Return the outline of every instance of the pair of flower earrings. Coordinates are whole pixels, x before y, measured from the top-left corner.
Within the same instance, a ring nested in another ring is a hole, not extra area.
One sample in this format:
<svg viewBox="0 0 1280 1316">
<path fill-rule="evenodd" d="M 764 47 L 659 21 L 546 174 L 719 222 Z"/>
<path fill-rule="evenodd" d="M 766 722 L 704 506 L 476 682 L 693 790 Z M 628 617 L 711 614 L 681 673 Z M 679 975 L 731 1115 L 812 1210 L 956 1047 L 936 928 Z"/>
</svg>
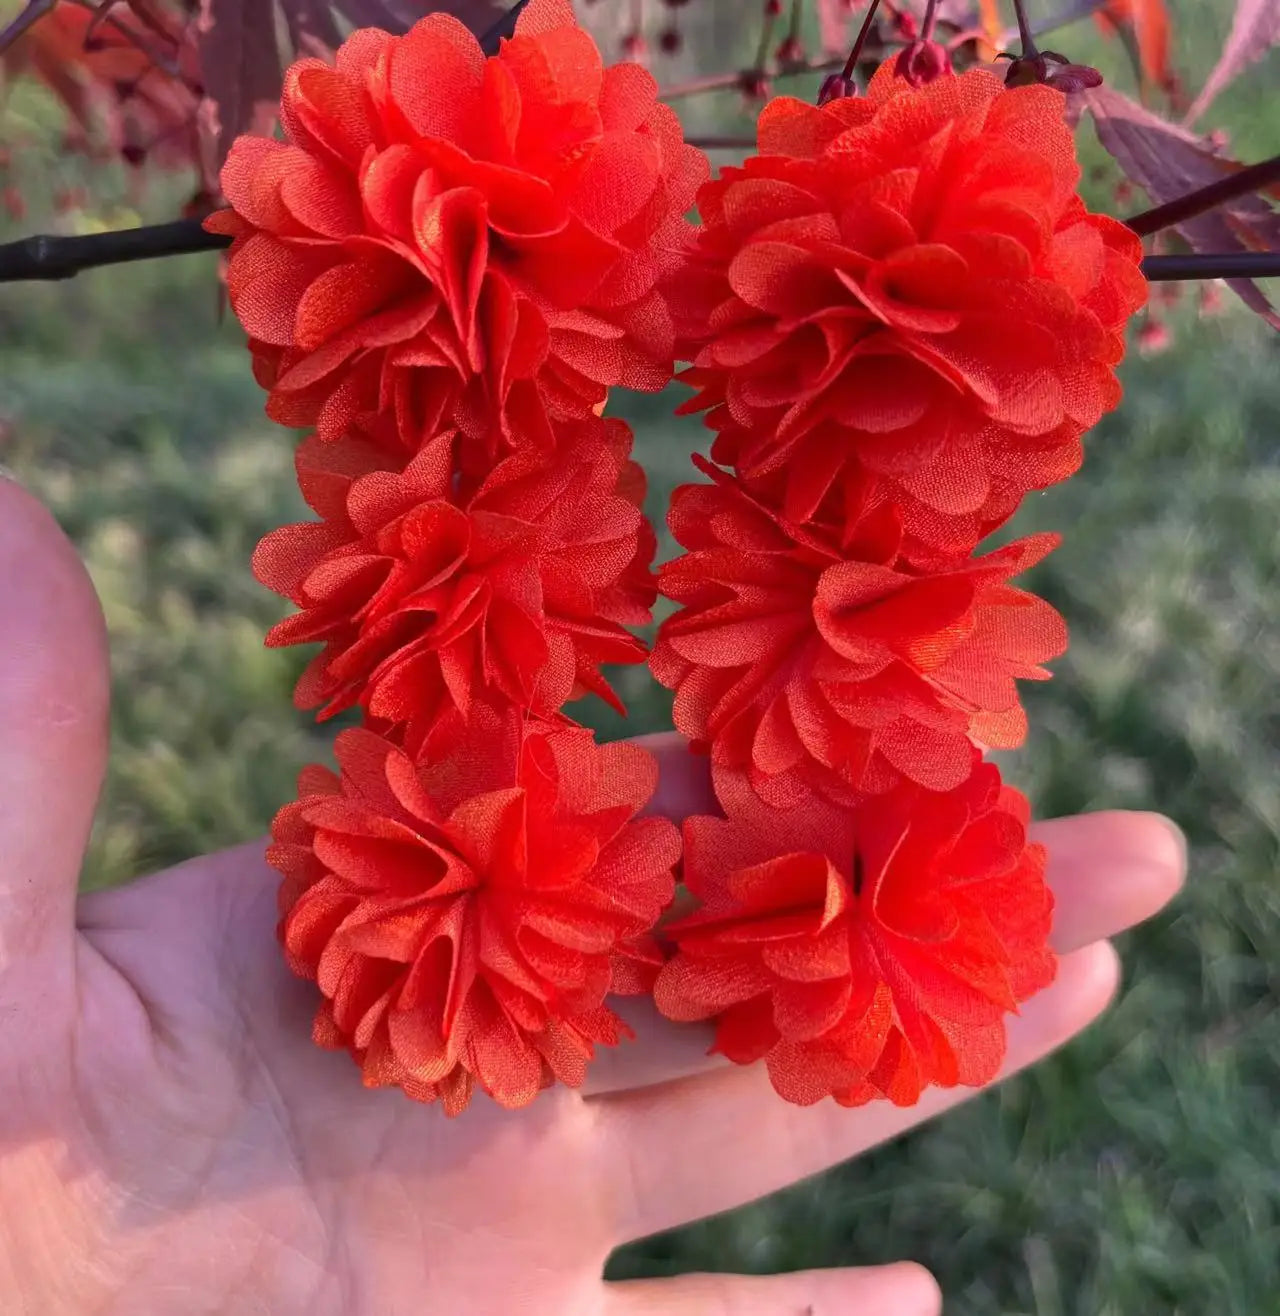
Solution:
<svg viewBox="0 0 1280 1316">
<path fill-rule="evenodd" d="M 355 31 L 330 63 L 306 58 L 286 75 L 282 140 L 240 138 L 222 175 L 229 207 L 207 223 L 233 238 L 226 279 L 274 419 L 313 431 L 297 450 L 298 483 L 317 519 L 270 533 L 253 559 L 258 578 L 298 606 L 267 643 L 323 645 L 298 682 L 296 702 L 323 717 L 357 708 L 362 725 L 336 737 L 338 771 L 309 767 L 274 825 L 270 859 L 282 873 L 280 938 L 292 969 L 318 984 L 317 1042 L 352 1053 L 366 1081 L 460 1113 L 478 1088 L 506 1107 L 524 1106 L 551 1084 L 581 1085 L 595 1050 L 627 1038 L 609 998 L 647 992 L 673 1021 L 714 1021 L 714 1050 L 738 1064 L 762 1063 L 786 1100 L 914 1103 L 926 1087 L 989 1082 L 1003 1058 L 1006 1016 L 1054 977 L 1044 850 L 1027 839 L 1028 806 L 978 748 L 1017 746 L 1026 732 L 1016 685 L 1066 648 L 1065 625 L 1050 605 L 1010 583 L 1057 543 L 1042 535 L 976 553 L 1028 493 L 1069 477 L 1081 462 L 1081 435 L 1118 402 L 1124 323 L 1146 300 L 1138 238 L 1083 206 L 1063 94 L 974 71 L 920 82 L 885 64 L 862 95 L 769 102 L 758 119 L 758 153 L 712 178 L 647 72 L 632 63 L 606 68 L 567 0 L 534 0 L 493 58 L 453 18 L 432 14 L 404 36 Z M 603 669 L 643 661 L 675 695 L 674 723 L 708 765 L 718 812 L 673 821 L 646 813 L 659 772 L 653 756 L 631 743 L 599 744 L 563 710 L 582 695 L 620 705 Z M 668 523 L 684 554 L 659 568 L 628 426 L 601 415 L 610 388 L 663 389 L 679 361 L 715 439 L 698 481 L 675 490 Z M 649 655 L 637 636 L 660 594 L 675 603 Z"/>
</svg>

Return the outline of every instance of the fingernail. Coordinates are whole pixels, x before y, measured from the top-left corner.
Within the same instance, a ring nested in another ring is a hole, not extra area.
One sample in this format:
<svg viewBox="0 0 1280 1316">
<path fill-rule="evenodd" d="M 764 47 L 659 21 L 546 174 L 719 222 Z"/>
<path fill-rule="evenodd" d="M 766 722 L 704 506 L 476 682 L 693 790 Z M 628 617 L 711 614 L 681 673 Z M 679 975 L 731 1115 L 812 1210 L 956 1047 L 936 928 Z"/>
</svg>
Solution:
<svg viewBox="0 0 1280 1316">
<path fill-rule="evenodd" d="M 1186 870 L 1189 851 L 1189 845 L 1186 835 L 1180 826 L 1172 819 L 1165 815 L 1157 813 L 1153 815 L 1163 824 L 1173 839 L 1177 849 L 1180 864 L 1183 870 Z"/>
</svg>

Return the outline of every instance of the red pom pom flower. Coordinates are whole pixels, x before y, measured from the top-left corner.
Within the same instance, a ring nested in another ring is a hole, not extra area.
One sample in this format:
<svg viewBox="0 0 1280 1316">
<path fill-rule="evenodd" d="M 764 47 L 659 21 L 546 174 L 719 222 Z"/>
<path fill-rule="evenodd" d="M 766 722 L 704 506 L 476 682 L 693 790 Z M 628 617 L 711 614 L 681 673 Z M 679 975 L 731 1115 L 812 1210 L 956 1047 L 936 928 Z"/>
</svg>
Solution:
<svg viewBox="0 0 1280 1316">
<path fill-rule="evenodd" d="M 682 377 L 699 390 L 685 410 L 710 409 L 715 459 L 754 479 L 779 470 L 787 475 L 785 513 L 798 524 L 808 519 L 833 486 L 868 473 L 888 483 L 904 518 L 908 552 L 966 552 L 1010 514 L 1024 494 L 1070 476 L 1081 460 L 1080 436 L 1120 400 L 1113 368 L 1122 357 L 1124 322 L 1146 299 L 1138 237 L 1117 221 L 1087 212 L 1076 192 L 1079 171 L 1061 94 L 1043 85 L 1006 90 L 999 79 L 978 69 L 913 88 L 885 64 L 863 97 L 833 99 L 820 108 L 787 97 L 774 100 L 760 113 L 757 154 L 701 188 L 697 201 L 704 221 L 688 267 L 672 285 L 672 305 L 691 367 Z"/>
<path fill-rule="evenodd" d="M 254 555 L 257 578 L 299 605 L 300 611 L 271 629 L 267 644 L 325 643 L 298 683 L 295 701 L 328 717 L 357 703 L 384 728 L 401 727 L 409 748 L 442 747 L 466 720 L 474 696 L 501 696 L 540 715 L 553 716 L 570 697 L 593 691 L 622 711 L 600 665 L 644 662 L 645 648 L 625 627 L 648 622 L 657 590 L 649 567 L 656 540 L 640 509 L 644 478 L 628 457 L 632 436 L 622 421 L 590 419 L 559 426 L 556 457 L 546 462 L 514 454 L 465 502 L 456 497 L 452 458 L 458 436 L 447 432 L 428 442 L 402 470 L 390 469 L 386 452 L 355 436 L 331 445 L 312 439 L 298 450 L 298 482 L 321 521 L 283 527 L 266 536 Z"/>
<path fill-rule="evenodd" d="M 956 791 L 936 795 L 909 784 L 851 810 L 835 808 L 815 798 L 790 811 L 767 808 L 741 775 L 718 771 L 715 786 L 727 818 L 692 817 L 685 822 L 684 880 L 704 908 L 662 929 L 677 950 L 658 975 L 653 994 L 660 1011 L 677 1021 L 716 1019 L 714 1051 L 741 1065 L 765 1061 L 774 1088 L 789 1101 L 807 1105 L 831 1095 L 841 1105 L 858 1105 L 879 1096 L 909 1106 L 930 1086 L 980 1085 L 994 1079 L 1005 1053 L 1005 1016 L 1055 977 L 1055 959 L 1047 944 L 1053 900 L 1044 882 L 1044 847 L 1026 842 L 1027 801 L 1002 783 L 994 766 L 984 764 Z"/>
<path fill-rule="evenodd" d="M 268 413 L 285 425 L 314 426 L 325 440 L 339 438 L 356 418 L 393 411 L 401 442 L 410 449 L 442 428 L 461 427 L 486 445 L 543 434 L 547 416 L 587 415 L 612 384 L 657 391 L 671 376 L 675 337 L 667 304 L 655 287 L 677 264 L 689 228 L 684 216 L 708 170 L 704 155 L 684 143 L 677 115 L 656 99 L 656 82 L 635 64 L 604 69 L 593 41 L 577 27 L 569 0 L 533 0 L 497 56 L 486 60 L 475 37 L 454 17 L 432 13 L 401 38 L 371 29 L 355 32 L 337 53 L 335 65 L 304 58 L 286 74 L 281 114 L 288 141 L 239 138 L 223 170 L 222 186 L 233 210 L 210 217 L 208 228 L 234 237 L 227 274 L 230 301 L 251 339 L 257 376 L 270 391 Z"/>
<path fill-rule="evenodd" d="M 279 812 L 268 858 L 282 873 L 280 936 L 293 971 L 317 983 L 324 997 L 314 1028 L 320 1045 L 351 1050 L 368 1086 L 398 1086 L 417 1100 L 440 1103 L 450 1116 L 465 1108 L 476 1085 L 505 1107 L 522 1107 L 553 1081 L 580 1086 L 595 1045 L 613 1045 L 630 1033 L 604 1002 L 611 991 L 638 989 L 658 957 L 645 935 L 673 896 L 679 834 L 665 818 L 634 818 L 656 787 L 656 763 L 637 746 L 595 746 L 589 731 L 526 725 L 517 710 L 477 717 L 477 732 L 457 756 L 426 765 L 366 729 L 343 732 L 336 741 L 341 777 L 316 766 L 302 773 L 299 799 Z"/>
<path fill-rule="evenodd" d="M 1065 651 L 1066 627 L 1051 605 L 1007 583 L 1057 545 L 1056 535 L 1037 535 L 978 557 L 955 558 L 931 569 L 916 568 L 900 558 L 901 529 L 892 506 L 845 510 L 835 522 L 795 526 L 734 478 L 695 457 L 716 483 L 677 488 L 669 515 L 670 529 L 688 553 L 660 568 L 661 592 L 683 606 L 663 623 L 650 662 L 657 677 L 676 692 L 674 723 L 691 739 L 709 747 L 717 765 L 747 770 L 758 788 L 775 803 L 793 803 L 797 793 L 817 788 L 847 799 L 855 792 L 881 792 L 906 779 L 938 791 L 957 787 L 973 769 L 972 737 L 996 749 L 1020 745 L 1027 730 L 1014 679 L 1045 679 L 1043 662 Z"/>
</svg>

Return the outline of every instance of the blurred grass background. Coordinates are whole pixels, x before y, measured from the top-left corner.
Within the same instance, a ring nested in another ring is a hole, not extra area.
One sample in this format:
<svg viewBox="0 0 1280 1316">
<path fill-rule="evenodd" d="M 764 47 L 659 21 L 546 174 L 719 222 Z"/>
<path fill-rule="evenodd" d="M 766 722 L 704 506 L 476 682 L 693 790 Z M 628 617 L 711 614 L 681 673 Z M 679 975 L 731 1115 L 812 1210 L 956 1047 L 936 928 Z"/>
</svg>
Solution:
<svg viewBox="0 0 1280 1316">
<path fill-rule="evenodd" d="M 1157 808 L 1177 818 L 1192 842 L 1192 884 L 1172 911 L 1123 941 L 1127 985 L 1108 1019 L 1054 1060 L 912 1136 L 759 1205 L 626 1250 L 612 1266 L 617 1277 L 693 1269 L 772 1270 L 917 1258 L 939 1275 L 957 1316 L 1258 1315 L 1280 1311 L 1280 468 L 1280 358 L 1275 337 L 1226 295 L 1225 315 L 1200 319 L 1191 289 L 1176 307 L 1160 307 L 1174 334 L 1166 354 L 1125 363 L 1126 403 L 1089 438 L 1086 470 L 1068 485 L 1029 500 L 1015 530 L 1064 529 L 1067 542 L 1030 580 L 1069 617 L 1074 640 L 1051 685 L 1030 689 L 1031 743 L 1003 765 L 1044 815 L 1106 807 Z M 49 504 L 84 554 L 102 599 L 113 642 L 113 757 L 84 882 L 101 886 L 261 834 L 303 763 L 327 756 L 330 736 L 293 711 L 289 693 L 305 655 L 264 651 L 260 636 L 284 609 L 251 579 L 248 557 L 261 534 L 305 513 L 292 479 L 292 436 L 266 422 L 237 326 L 219 323 L 213 261 L 196 257 L 95 272 L 64 285 L 0 287 L 0 459 Z M 128 222 L 125 192 L 116 211 L 49 216 L 39 199 L 79 181 L 78 165 L 59 157 L 50 106 L 20 89 L 5 114 L 5 141 L 18 136 L 34 214 L 6 233 Z M 702 434 L 695 421 L 672 418 L 675 395 L 618 398 L 613 409 L 635 423 L 656 520 Z M 1275 63 L 1225 95 L 1212 122 L 1229 128 L 1244 159 L 1276 150 Z M 1179 63 L 1201 73 L 1217 52 L 1228 5 L 1182 4 Z M 621 674 L 635 732 L 669 726 L 669 698 L 638 671 Z M 737 131 L 743 115 L 732 94 L 697 103 L 698 128 Z M 1088 126 L 1081 131 L 1085 161 L 1099 161 Z M 618 719 L 596 718 L 604 735 L 625 733 Z M 1071 54 L 1100 53 L 1087 31 Z M 722 25 L 729 5 L 702 10 Z"/>
</svg>

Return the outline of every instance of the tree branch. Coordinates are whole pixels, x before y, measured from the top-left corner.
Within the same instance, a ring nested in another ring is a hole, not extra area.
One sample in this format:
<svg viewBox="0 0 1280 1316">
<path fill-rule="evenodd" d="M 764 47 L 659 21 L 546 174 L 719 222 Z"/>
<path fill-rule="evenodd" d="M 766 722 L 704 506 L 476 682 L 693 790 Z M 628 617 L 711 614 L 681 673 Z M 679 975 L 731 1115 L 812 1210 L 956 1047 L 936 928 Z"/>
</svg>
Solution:
<svg viewBox="0 0 1280 1316">
<path fill-rule="evenodd" d="M 687 144 L 705 150 L 753 150 L 756 145 L 756 138 L 750 135 L 730 136 L 702 136 L 694 135 L 685 138 Z"/>
<path fill-rule="evenodd" d="M 1142 272 L 1148 280 L 1154 282 L 1203 280 L 1218 279 L 1280 277 L 1280 252 L 1237 252 L 1158 256 L 1148 257 L 1142 263 Z"/>
<path fill-rule="evenodd" d="M 1139 236 L 1148 236 L 1166 228 L 1173 227 L 1216 207 L 1280 181 L 1280 154 L 1271 158 L 1229 174 L 1220 180 L 1162 205 L 1136 215 L 1124 222 Z"/>
<path fill-rule="evenodd" d="M 230 244 L 230 238 L 204 231 L 199 219 L 185 219 L 169 223 L 80 236 L 35 235 L 0 246 L 0 282 L 32 280 L 54 281 L 72 277 L 86 269 L 155 258 L 223 249 Z"/>
<path fill-rule="evenodd" d="M 25 9 L 8 24 L 0 34 L 0 53 L 11 45 L 37 21 L 53 10 L 57 0 L 28 0 Z"/>
<path fill-rule="evenodd" d="M 63 280 L 91 268 L 155 258 L 220 250 L 229 245 L 228 237 L 206 232 L 197 219 L 81 236 L 37 235 L 0 246 L 0 282 Z M 1143 261 L 1143 272 L 1150 281 L 1280 277 L 1280 252 L 1152 256 Z M 744 139 L 708 139 L 708 145 L 742 146 Z"/>
</svg>

